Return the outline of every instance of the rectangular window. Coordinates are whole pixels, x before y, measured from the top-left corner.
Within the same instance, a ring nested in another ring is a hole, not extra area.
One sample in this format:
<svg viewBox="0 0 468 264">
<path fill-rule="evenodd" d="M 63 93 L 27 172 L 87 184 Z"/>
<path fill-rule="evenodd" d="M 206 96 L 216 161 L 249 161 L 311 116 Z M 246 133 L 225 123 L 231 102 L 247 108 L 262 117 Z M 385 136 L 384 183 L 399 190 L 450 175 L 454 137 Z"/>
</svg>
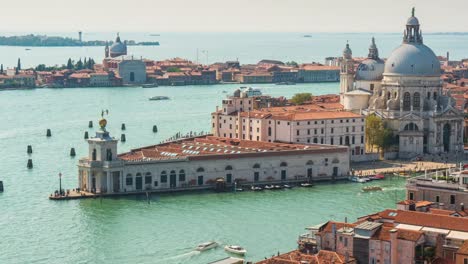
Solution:
<svg viewBox="0 0 468 264">
<path fill-rule="evenodd" d="M 314 134 L 317 134 L 317 129 L 314 129 Z"/>
<path fill-rule="evenodd" d="M 409 192 L 409 200 L 414 200 L 414 193 L 413 192 Z"/>
<path fill-rule="evenodd" d="M 334 133 L 334 128 L 331 128 L 331 133 Z"/>
<path fill-rule="evenodd" d="M 255 182 L 259 181 L 259 172 L 254 172 L 254 180 Z"/>
<path fill-rule="evenodd" d="M 455 195 L 450 195 L 450 204 L 452 204 L 452 205 L 456 203 Z"/>
<path fill-rule="evenodd" d="M 145 184 L 151 184 L 152 180 L 152 177 L 150 176 L 145 176 Z"/>
<path fill-rule="evenodd" d="M 161 175 L 161 183 L 167 183 L 167 175 Z"/>
<path fill-rule="evenodd" d="M 157 187 L 158 185 L 158 181 L 154 181 L 154 187 Z"/>
<path fill-rule="evenodd" d="M 435 200 L 437 200 L 435 202 L 439 203 L 440 201 L 440 196 L 437 195 Z"/>
<path fill-rule="evenodd" d="M 298 129 L 296 134 L 299 136 L 300 135 L 300 131 Z"/>
<path fill-rule="evenodd" d="M 321 131 L 321 134 L 324 134 L 324 129 L 322 127 Z"/>
<path fill-rule="evenodd" d="M 365 143 L 364 142 L 364 136 L 361 136 L 361 144 Z"/>
<path fill-rule="evenodd" d="M 308 135 L 310 135 L 310 129 L 308 129 L 307 132 Z"/>
<path fill-rule="evenodd" d="M 334 145 L 334 138 L 331 138 L 330 140 L 330 144 L 333 145 Z"/>
<path fill-rule="evenodd" d="M 183 182 L 184 180 L 185 182 L 186 175 L 185 177 L 185 173 L 179 173 L 179 181 Z"/>
</svg>

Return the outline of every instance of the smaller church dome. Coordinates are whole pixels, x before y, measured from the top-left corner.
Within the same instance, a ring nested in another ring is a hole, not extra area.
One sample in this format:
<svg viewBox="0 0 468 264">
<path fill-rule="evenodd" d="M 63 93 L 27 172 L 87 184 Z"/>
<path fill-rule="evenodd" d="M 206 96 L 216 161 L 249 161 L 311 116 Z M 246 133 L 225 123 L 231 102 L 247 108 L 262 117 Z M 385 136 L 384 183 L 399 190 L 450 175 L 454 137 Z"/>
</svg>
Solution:
<svg viewBox="0 0 468 264">
<path fill-rule="evenodd" d="M 343 57 L 349 59 L 353 58 L 352 57 L 352 50 L 350 48 L 349 43 L 347 43 L 345 49 L 343 51 Z"/>
<path fill-rule="evenodd" d="M 385 62 L 379 59 L 366 59 L 358 66 L 356 74 L 356 80 L 373 81 L 375 81 L 382 80 L 384 71 L 385 69 Z"/>
<path fill-rule="evenodd" d="M 407 23 L 407 25 L 414 26 L 415 26 L 419 25 L 419 21 L 416 17 L 412 16 L 413 17 L 408 18 Z"/>
</svg>

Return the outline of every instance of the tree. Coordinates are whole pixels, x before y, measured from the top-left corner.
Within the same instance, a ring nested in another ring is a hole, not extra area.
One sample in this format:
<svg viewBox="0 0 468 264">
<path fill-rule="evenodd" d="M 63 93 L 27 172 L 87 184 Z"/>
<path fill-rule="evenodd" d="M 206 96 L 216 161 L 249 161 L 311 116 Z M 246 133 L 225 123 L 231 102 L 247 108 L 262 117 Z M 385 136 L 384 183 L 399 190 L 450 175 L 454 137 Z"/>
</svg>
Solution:
<svg viewBox="0 0 468 264">
<path fill-rule="evenodd" d="M 3 74 L 3 70 L 4 72 L 3 68 L 3 64 L 1 64 L 0 67 L 0 74 Z"/>
<path fill-rule="evenodd" d="M 294 61 L 289 61 L 291 62 L 286 62 L 287 67 L 288 66 L 291 66 L 296 68 L 299 67 L 298 63 Z"/>
<path fill-rule="evenodd" d="M 375 115 L 376 114 L 371 114 L 366 117 L 366 128 L 365 130 L 367 145 L 371 146 L 371 150 L 373 150 L 374 146 L 378 146 L 378 142 L 382 135 L 383 131 L 383 124 L 382 119 Z"/>
<path fill-rule="evenodd" d="M 21 71 L 21 62 L 20 58 L 18 58 L 17 67 L 18 72 L 20 69 Z"/>
<path fill-rule="evenodd" d="M 40 64 L 36 66 L 35 69 L 37 71 L 46 71 L 46 65 L 44 64 Z"/>
<path fill-rule="evenodd" d="M 81 59 L 81 57 L 77 63 L 76 62 L 75 69 L 78 70 L 82 70 L 83 68 L 83 63 Z"/>
<path fill-rule="evenodd" d="M 72 58 L 69 58 L 67 64 L 67 69 L 71 70 L 72 68 L 73 70 L 73 63 L 71 59 Z"/>
<path fill-rule="evenodd" d="M 310 93 L 297 93 L 292 97 L 290 101 L 294 104 L 297 105 L 299 105 L 312 100 L 312 94 Z"/>
<path fill-rule="evenodd" d="M 178 68 L 176 67 L 169 67 L 168 69 L 167 67 L 167 72 L 180 72 L 182 71 Z"/>
</svg>

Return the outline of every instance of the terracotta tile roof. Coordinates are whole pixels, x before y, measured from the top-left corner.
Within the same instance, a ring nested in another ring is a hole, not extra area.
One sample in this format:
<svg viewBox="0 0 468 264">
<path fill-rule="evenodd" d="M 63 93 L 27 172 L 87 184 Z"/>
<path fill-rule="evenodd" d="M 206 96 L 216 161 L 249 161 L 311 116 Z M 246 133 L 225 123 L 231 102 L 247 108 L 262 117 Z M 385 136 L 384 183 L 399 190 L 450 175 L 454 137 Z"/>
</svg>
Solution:
<svg viewBox="0 0 468 264">
<path fill-rule="evenodd" d="M 397 238 L 399 239 L 416 242 L 417 241 L 420 239 L 423 234 L 423 232 L 419 231 L 408 230 L 402 229 L 398 229 L 397 234 Z"/>
<path fill-rule="evenodd" d="M 353 228 L 358 224 L 354 223 L 348 223 L 340 222 L 330 221 L 328 222 L 327 222 L 317 234 L 322 235 L 326 233 L 331 233 L 333 228 L 333 224 L 335 225 L 336 229 L 336 230 L 340 229 L 344 227 L 349 227 Z"/>
<path fill-rule="evenodd" d="M 458 249 L 457 254 L 459 254 L 468 255 L 468 240 L 464 241 L 463 245 Z"/>
<path fill-rule="evenodd" d="M 455 212 L 455 211 L 439 209 L 434 208 L 430 208 L 429 213 L 434 214 L 440 215 L 444 215 L 448 216 L 454 214 Z"/>
<path fill-rule="evenodd" d="M 391 237 L 390 236 L 390 230 L 394 229 L 394 227 L 390 226 L 382 226 L 372 237 L 371 239 L 374 240 L 386 241 L 390 241 Z"/>
<path fill-rule="evenodd" d="M 275 256 L 269 259 L 263 260 L 256 264 L 301 264 L 305 262 L 309 264 L 343 264 L 347 263 L 345 256 L 332 251 L 321 250 L 315 255 L 311 255 L 302 253 L 296 250 L 277 256 Z M 349 257 L 348 263 L 355 263 L 355 259 L 353 257 Z"/>
<path fill-rule="evenodd" d="M 312 153 L 341 152 L 347 151 L 346 147 L 323 145 L 309 145 L 278 143 L 242 140 L 209 136 L 202 136 L 202 137 L 183 139 L 176 141 L 130 150 L 132 151 L 118 155 L 121 159 L 129 161 L 171 160 L 189 159 L 190 160 L 238 158 L 251 158 L 267 156 L 288 155 L 294 155 Z"/>
<path fill-rule="evenodd" d="M 422 226 L 438 228 L 452 230 L 468 232 L 468 218 L 455 217 L 442 215 L 429 214 L 421 212 L 411 211 L 406 211 L 398 210 L 395 218 L 395 222 L 399 223 Z"/>
</svg>

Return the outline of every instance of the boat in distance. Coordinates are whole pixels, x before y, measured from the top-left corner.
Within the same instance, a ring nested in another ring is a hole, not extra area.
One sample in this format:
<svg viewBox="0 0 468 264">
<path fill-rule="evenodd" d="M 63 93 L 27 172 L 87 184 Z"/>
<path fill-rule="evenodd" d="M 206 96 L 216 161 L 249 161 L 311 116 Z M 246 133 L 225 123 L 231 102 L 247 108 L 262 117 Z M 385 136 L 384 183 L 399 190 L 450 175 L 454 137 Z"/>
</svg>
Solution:
<svg viewBox="0 0 468 264">
<path fill-rule="evenodd" d="M 140 87 L 145 88 L 154 88 L 158 87 L 158 84 L 156 83 L 149 83 L 147 84 L 142 84 L 142 86 Z"/>
<path fill-rule="evenodd" d="M 240 255 L 245 255 L 247 251 L 243 247 L 235 245 L 227 245 L 224 247 L 225 251 L 235 254 Z"/>
<path fill-rule="evenodd" d="M 199 244 L 195 249 L 195 250 L 200 251 L 204 251 L 215 248 L 218 246 L 218 243 L 214 241 L 209 241 L 211 242 L 207 242 Z"/>
<path fill-rule="evenodd" d="M 153 101 L 162 100 L 169 100 L 170 98 L 166 96 L 154 96 L 148 99 L 152 101 L 155 100 Z"/>
</svg>

